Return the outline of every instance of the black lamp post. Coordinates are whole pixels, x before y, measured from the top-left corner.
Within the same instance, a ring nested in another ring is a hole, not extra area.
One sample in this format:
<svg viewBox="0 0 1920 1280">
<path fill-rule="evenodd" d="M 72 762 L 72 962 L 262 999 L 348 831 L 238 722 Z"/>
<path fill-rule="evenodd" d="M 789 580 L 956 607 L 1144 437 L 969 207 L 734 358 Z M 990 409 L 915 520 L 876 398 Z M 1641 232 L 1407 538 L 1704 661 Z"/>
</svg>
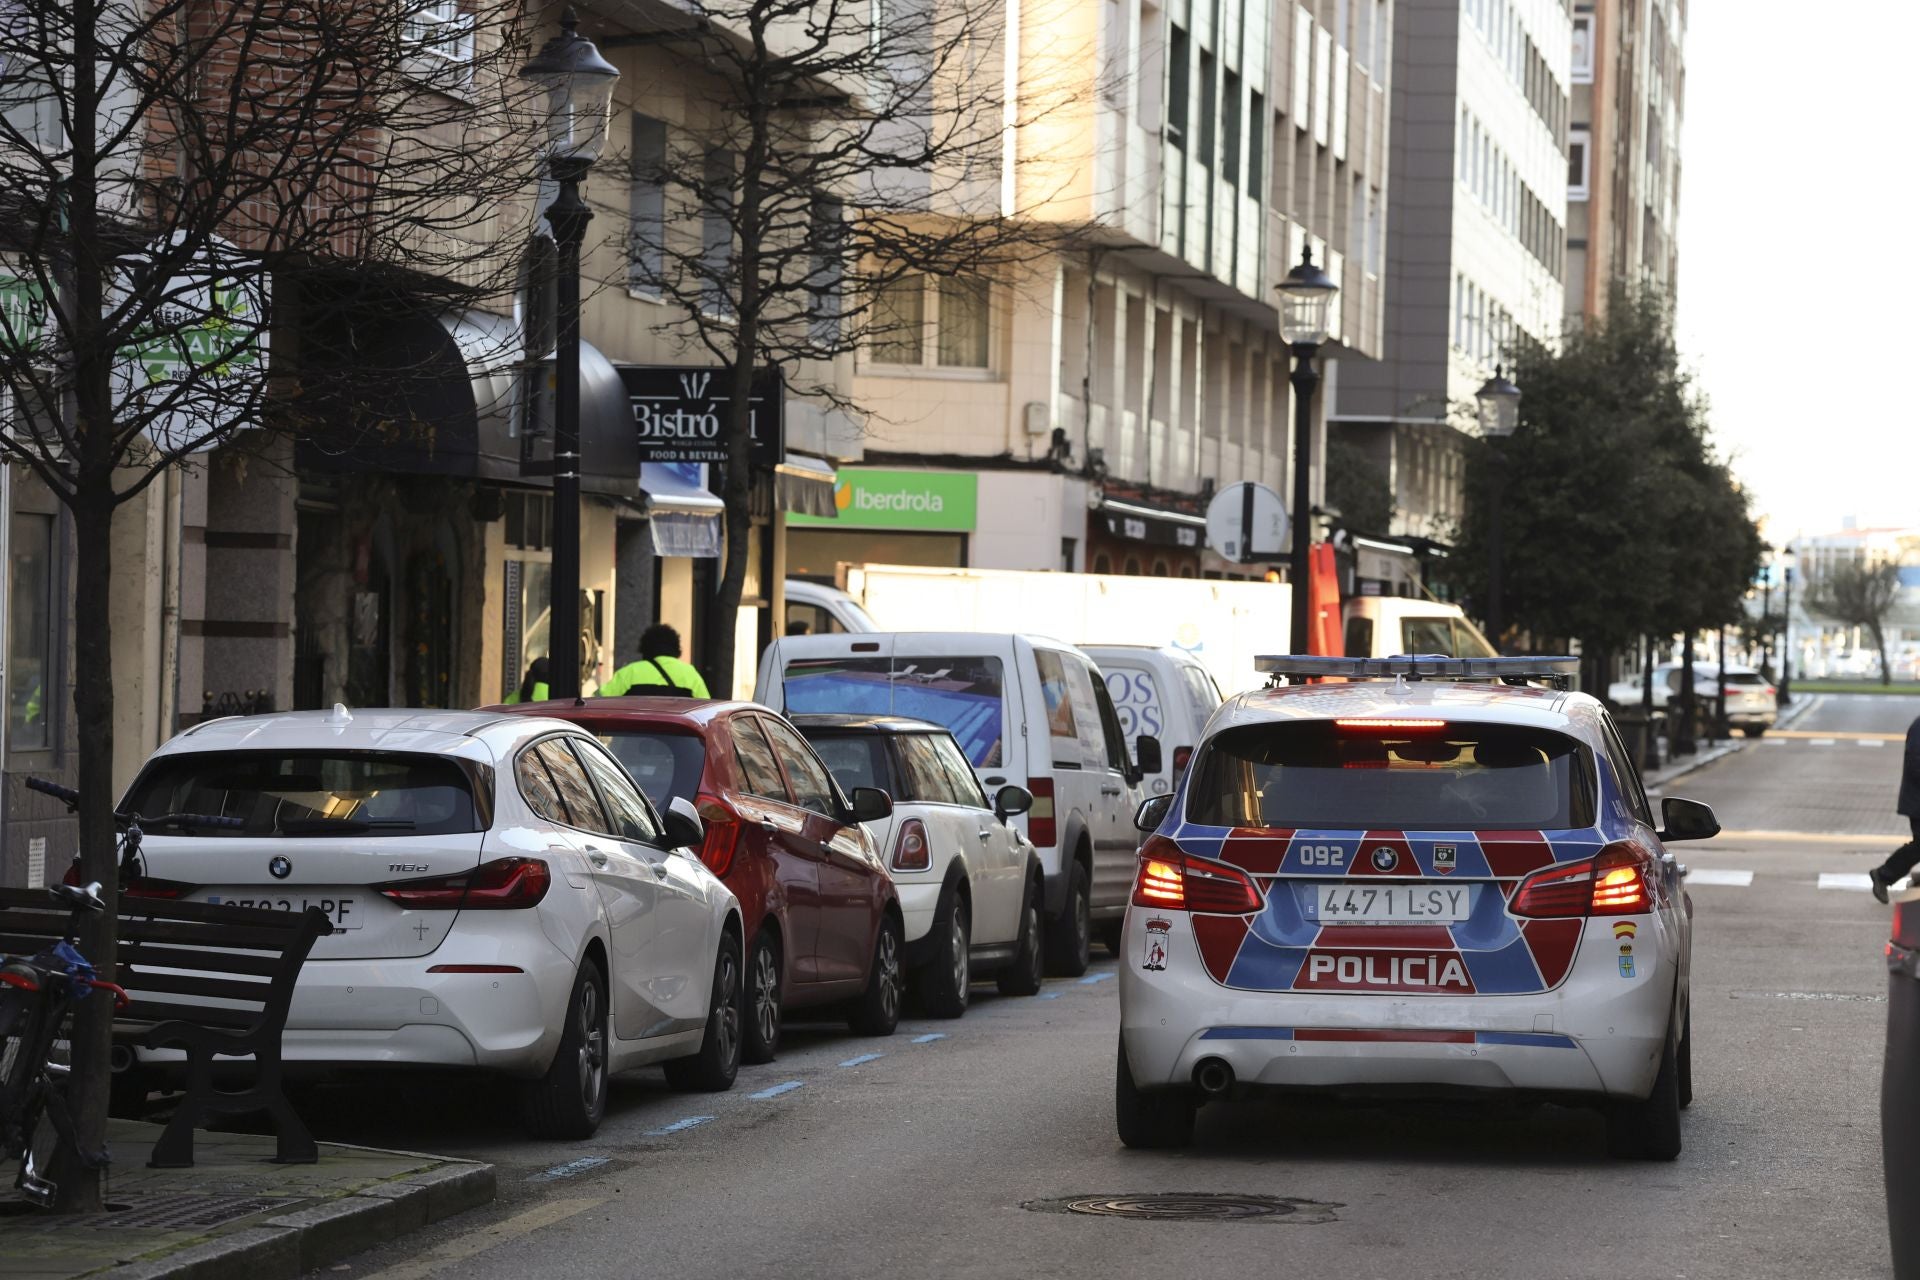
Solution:
<svg viewBox="0 0 1920 1280">
<path fill-rule="evenodd" d="M 1478 415 L 1482 436 L 1492 444 L 1494 462 L 1489 519 L 1489 583 L 1486 618 L 1490 640 L 1497 652 L 1501 652 L 1504 629 L 1503 582 L 1503 555 L 1504 456 L 1498 443 L 1511 436 L 1517 427 L 1521 391 L 1505 376 L 1502 366 L 1496 366 L 1496 373 L 1476 391 Z"/>
<path fill-rule="evenodd" d="M 1762 544 L 1761 550 L 1763 607 L 1762 622 L 1762 658 L 1761 667 L 1768 680 L 1774 679 L 1771 619 L 1771 596 L 1773 549 L 1770 544 Z"/>
<path fill-rule="evenodd" d="M 1783 631 L 1780 678 L 1778 685 L 1777 704 L 1782 707 L 1791 705 L 1792 700 L 1790 687 L 1793 646 L 1792 641 L 1792 593 L 1794 577 L 1794 548 L 1789 544 L 1783 548 L 1782 557 L 1785 562 L 1784 581 Z"/>
<path fill-rule="evenodd" d="M 1280 328 L 1283 339 L 1289 344 L 1296 361 L 1290 379 L 1295 401 L 1293 492 L 1289 522 L 1291 531 L 1290 588 L 1292 595 L 1291 650 L 1303 654 L 1309 651 L 1312 604 L 1309 588 L 1311 521 L 1310 469 L 1312 458 L 1312 399 L 1321 377 L 1312 363 L 1330 330 L 1331 307 L 1339 287 L 1313 262 L 1310 244 L 1303 247 L 1303 257 L 1281 284 Z"/>
<path fill-rule="evenodd" d="M 561 18 L 562 33 L 547 42 L 519 74 L 546 93 L 547 167 L 559 190 L 546 215 L 559 251 L 553 481 L 553 553 L 549 609 L 549 689 L 552 699 L 572 699 L 581 694 L 580 632 L 580 255 L 591 211 L 580 195 L 580 185 L 605 145 L 613 89 L 619 73 L 577 29 L 577 17 L 569 8 Z"/>
</svg>

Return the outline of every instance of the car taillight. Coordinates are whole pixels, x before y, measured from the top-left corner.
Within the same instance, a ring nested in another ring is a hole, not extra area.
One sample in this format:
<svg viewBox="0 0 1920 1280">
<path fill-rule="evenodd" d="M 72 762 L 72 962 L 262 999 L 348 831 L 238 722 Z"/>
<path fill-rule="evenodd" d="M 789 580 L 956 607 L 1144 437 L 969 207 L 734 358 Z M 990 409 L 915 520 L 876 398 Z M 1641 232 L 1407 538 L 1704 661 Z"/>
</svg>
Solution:
<svg viewBox="0 0 1920 1280">
<path fill-rule="evenodd" d="M 1184 772 L 1191 758 L 1193 751 L 1192 746 L 1181 746 L 1175 748 L 1172 754 L 1172 762 L 1173 772 L 1178 775 Z"/>
<path fill-rule="evenodd" d="M 487 862 L 469 872 L 447 876 L 397 882 L 376 886 L 374 890 L 403 908 L 415 910 L 465 909 L 472 910 L 531 908 L 542 901 L 551 883 L 551 872 L 544 860 L 521 857 L 506 857 Z"/>
<path fill-rule="evenodd" d="M 1135 906 L 1225 914 L 1247 914 L 1261 910 L 1262 900 L 1249 875 L 1234 866 L 1186 854 L 1173 839 L 1153 834 L 1142 845 L 1132 900 Z"/>
<path fill-rule="evenodd" d="M 1734 685 L 1728 685 L 1723 687 L 1723 692 L 1726 697 L 1736 697 L 1747 691 L 1742 686 Z"/>
<path fill-rule="evenodd" d="M 919 871 L 928 869 L 932 863 L 926 828 L 920 819 L 908 818 L 901 822 L 892 858 L 893 869 L 908 871 Z"/>
<path fill-rule="evenodd" d="M 1653 909 L 1653 896 L 1647 873 L 1649 861 L 1643 850 L 1632 842 L 1618 842 L 1608 846 L 1592 859 L 1548 868 L 1525 879 L 1515 892 L 1508 907 L 1513 915 L 1537 918 L 1564 918 L 1597 915 L 1641 914 Z"/>
<path fill-rule="evenodd" d="M 730 869 L 735 857 L 743 826 L 737 815 L 718 798 L 708 794 L 702 794 L 696 798 L 696 809 L 706 829 L 700 852 L 700 859 L 716 877 L 724 878 Z"/>
<path fill-rule="evenodd" d="M 1764 691 L 1767 696 L 1772 697 L 1777 696 L 1777 688 L 1772 685 L 1766 685 Z"/>
<path fill-rule="evenodd" d="M 1055 813 L 1055 791 L 1053 778 L 1047 777 L 1036 777 L 1028 779 L 1028 789 L 1033 798 L 1027 814 L 1028 822 L 1028 838 L 1036 847 L 1053 847 L 1058 841 Z"/>
</svg>

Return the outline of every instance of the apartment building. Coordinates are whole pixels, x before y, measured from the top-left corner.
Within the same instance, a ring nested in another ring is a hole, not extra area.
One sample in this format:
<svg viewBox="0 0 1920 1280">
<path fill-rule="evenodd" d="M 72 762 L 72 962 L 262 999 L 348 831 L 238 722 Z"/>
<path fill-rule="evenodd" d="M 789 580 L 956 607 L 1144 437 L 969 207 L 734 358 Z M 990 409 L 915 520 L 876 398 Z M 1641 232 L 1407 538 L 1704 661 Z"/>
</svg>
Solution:
<svg viewBox="0 0 1920 1280">
<path fill-rule="evenodd" d="M 856 356 L 851 387 L 867 418 L 864 466 L 841 468 L 837 522 L 793 517 L 788 571 L 830 577 L 837 561 L 860 560 L 1188 576 L 1263 573 L 1267 567 L 1230 564 L 1206 549 L 1201 514 L 1215 489 L 1248 478 L 1290 493 L 1291 422 L 1288 351 L 1279 338 L 1275 286 L 1308 248 L 1342 288 L 1325 370 L 1330 385 L 1353 354 L 1382 354 L 1392 0 L 1321 0 L 1299 5 L 1257 0 L 1112 0 L 1097 4 L 1007 7 L 1020 18 L 1005 34 L 1007 76 L 1016 101 L 1052 93 L 1061 105 L 1009 139 L 1004 175 L 1010 207 L 1088 230 L 1077 245 L 990 280 L 906 280 L 885 303 L 905 330 Z M 1325 458 L 1323 413 L 1316 418 L 1316 459 Z"/>
<path fill-rule="evenodd" d="M 1461 512 L 1465 452 L 1474 442 L 1473 394 L 1520 338 L 1549 342 L 1560 332 L 1565 302 L 1568 146 L 1572 17 L 1567 0 L 1399 0 L 1395 24 L 1390 166 L 1395 175 L 1387 238 L 1385 290 L 1392 299 L 1380 359 L 1342 361 L 1331 411 L 1334 430 L 1365 453 L 1391 482 L 1396 510 L 1391 530 L 1362 530 L 1448 540 Z"/>
<path fill-rule="evenodd" d="M 1855 517 L 1844 517 L 1839 530 L 1814 535 L 1802 534 L 1793 538 L 1795 588 L 1792 630 L 1796 676 L 1866 678 L 1879 676 L 1878 656 L 1864 627 L 1829 616 L 1820 610 L 1820 583 L 1839 568 L 1892 566 L 1899 582 L 1884 621 L 1888 660 L 1895 679 L 1920 679 L 1920 526 L 1861 526 Z"/>
<path fill-rule="evenodd" d="M 1676 230 L 1681 171 L 1679 142 L 1684 109 L 1685 73 L 1683 53 L 1687 18 L 1686 0 L 1576 0 L 1572 16 L 1571 121 L 1568 136 L 1568 193 L 1566 311 L 1569 324 L 1603 315 L 1611 286 L 1624 283 L 1672 295 L 1677 273 Z"/>
</svg>

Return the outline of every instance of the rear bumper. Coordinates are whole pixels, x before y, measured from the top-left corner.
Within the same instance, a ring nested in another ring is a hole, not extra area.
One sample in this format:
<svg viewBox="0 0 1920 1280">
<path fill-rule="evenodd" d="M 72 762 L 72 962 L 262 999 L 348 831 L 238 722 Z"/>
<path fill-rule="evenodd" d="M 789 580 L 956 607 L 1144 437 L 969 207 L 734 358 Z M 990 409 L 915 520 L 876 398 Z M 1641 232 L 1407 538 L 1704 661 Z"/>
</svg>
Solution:
<svg viewBox="0 0 1920 1280">
<path fill-rule="evenodd" d="M 917 963 L 925 958 L 923 953 L 929 945 L 929 935 L 937 914 L 943 885 L 943 881 L 919 882 L 903 880 L 896 875 L 895 883 L 903 918 L 903 940 L 908 948 L 907 957 L 910 963 Z"/>
</svg>

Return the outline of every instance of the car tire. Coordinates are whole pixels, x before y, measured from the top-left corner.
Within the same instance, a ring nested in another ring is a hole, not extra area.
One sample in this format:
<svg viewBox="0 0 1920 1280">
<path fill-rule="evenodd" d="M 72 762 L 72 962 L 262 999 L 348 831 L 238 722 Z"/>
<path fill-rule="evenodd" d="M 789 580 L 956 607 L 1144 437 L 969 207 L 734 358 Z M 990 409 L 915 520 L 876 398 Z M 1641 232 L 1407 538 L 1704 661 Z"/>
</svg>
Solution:
<svg viewBox="0 0 1920 1280">
<path fill-rule="evenodd" d="M 1085 866 L 1076 860 L 1069 870 L 1067 896 L 1060 915 L 1046 931 L 1049 972 L 1057 976 L 1078 977 L 1086 972 L 1090 963 L 1091 931 L 1089 885 Z"/>
<path fill-rule="evenodd" d="M 898 1023 L 903 994 L 901 927 L 893 915 L 883 915 L 876 939 L 867 989 L 855 1003 L 847 1019 L 850 1030 L 859 1035 L 887 1036 L 893 1033 Z"/>
<path fill-rule="evenodd" d="M 1115 1079 L 1115 1117 L 1118 1134 L 1123 1145 L 1132 1149 L 1165 1149 L 1191 1145 L 1197 1104 L 1190 1090 L 1178 1087 L 1147 1091 L 1140 1090 L 1134 1083 L 1122 1036 L 1118 1046 Z"/>
<path fill-rule="evenodd" d="M 1765 732 L 1765 726 L 1742 726 L 1741 731 L 1747 738 L 1756 739 L 1761 738 Z"/>
<path fill-rule="evenodd" d="M 1678 1106 L 1683 1109 L 1689 1107 L 1693 1099 L 1693 1087 L 1691 1065 L 1691 1016 L 1690 1007 L 1683 1024 L 1682 1036 L 1677 1054 L 1677 1070 Z"/>
<path fill-rule="evenodd" d="M 1117 958 L 1120 954 L 1122 943 L 1124 924 L 1123 917 L 1110 920 L 1102 921 L 1096 929 L 1098 939 L 1104 948 L 1112 955 Z"/>
<path fill-rule="evenodd" d="M 522 1085 L 522 1110 L 525 1126 L 533 1136 L 546 1139 L 582 1140 L 592 1136 L 604 1116 L 608 1094 L 608 1018 L 607 981 L 598 963 L 589 957 L 581 962 L 568 1001 L 562 1037 L 546 1073 Z"/>
<path fill-rule="evenodd" d="M 772 931 L 763 929 L 757 936 L 746 963 L 741 1054 L 742 1061 L 749 1064 L 764 1064 L 774 1060 L 780 1043 L 782 1026 L 782 991 L 779 948 Z"/>
<path fill-rule="evenodd" d="M 1042 989 L 1045 974 L 1043 893 L 1040 883 L 1036 882 L 1030 886 L 1023 908 L 1022 930 L 1013 964 L 997 976 L 996 985 L 1001 995 L 1012 997 L 1034 996 Z"/>
<path fill-rule="evenodd" d="M 741 963 L 736 934 L 730 931 L 723 934 L 715 966 L 706 1027 L 700 1050 L 696 1054 L 664 1063 L 667 1081 L 673 1088 L 686 1091 L 721 1092 L 731 1089 L 741 1061 L 743 1012 Z"/>
<path fill-rule="evenodd" d="M 916 974 L 917 995 L 928 1013 L 937 1018 L 958 1018 L 964 1014 L 968 1005 L 971 981 L 970 952 L 971 943 L 970 912 L 966 899 L 956 890 L 949 895 L 946 908 L 937 914 L 932 930 L 934 942 L 928 961 Z"/>
<path fill-rule="evenodd" d="M 1679 1066 L 1676 1042 L 1670 1038 L 1664 1049 L 1651 1094 L 1646 1100 L 1615 1100 L 1606 1111 L 1608 1154 L 1618 1158 L 1657 1161 L 1673 1161 L 1683 1149 L 1680 1122 Z"/>
</svg>

